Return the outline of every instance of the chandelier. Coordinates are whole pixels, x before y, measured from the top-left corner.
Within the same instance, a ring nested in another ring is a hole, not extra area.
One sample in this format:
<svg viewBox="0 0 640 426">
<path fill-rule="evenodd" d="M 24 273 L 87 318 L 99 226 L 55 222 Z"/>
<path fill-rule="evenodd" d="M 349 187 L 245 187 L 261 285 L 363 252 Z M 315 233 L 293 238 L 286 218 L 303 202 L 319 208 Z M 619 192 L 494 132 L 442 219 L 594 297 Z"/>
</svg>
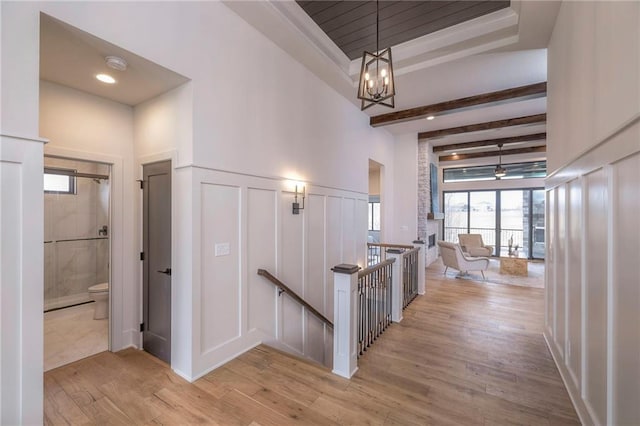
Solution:
<svg viewBox="0 0 640 426">
<path fill-rule="evenodd" d="M 391 52 L 391 47 L 387 48 L 382 51 L 379 50 L 379 2 L 376 0 L 376 53 L 374 54 L 364 50 L 362 61 L 358 90 L 358 99 L 362 100 L 361 107 L 361 111 L 373 105 L 378 104 L 394 108 L 395 106 L 394 100 L 395 90 Z"/>
<path fill-rule="evenodd" d="M 501 153 L 503 144 L 498 144 L 499 150 L 500 148 L 499 159 L 499 165 L 495 168 L 494 172 L 496 179 L 499 179 L 505 176 L 506 176 L 507 172 L 505 168 L 502 167 L 501 160 Z"/>
</svg>

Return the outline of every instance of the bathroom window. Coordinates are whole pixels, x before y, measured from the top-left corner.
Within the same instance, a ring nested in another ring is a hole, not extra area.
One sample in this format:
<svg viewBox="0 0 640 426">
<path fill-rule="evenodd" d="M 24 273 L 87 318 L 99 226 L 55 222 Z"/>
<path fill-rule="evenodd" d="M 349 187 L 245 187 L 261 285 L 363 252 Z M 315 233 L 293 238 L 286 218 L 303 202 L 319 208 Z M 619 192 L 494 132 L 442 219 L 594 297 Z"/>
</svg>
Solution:
<svg viewBox="0 0 640 426">
<path fill-rule="evenodd" d="M 66 169 L 45 168 L 44 173 L 44 193 L 65 194 L 75 194 L 75 176 L 76 170 Z"/>
</svg>

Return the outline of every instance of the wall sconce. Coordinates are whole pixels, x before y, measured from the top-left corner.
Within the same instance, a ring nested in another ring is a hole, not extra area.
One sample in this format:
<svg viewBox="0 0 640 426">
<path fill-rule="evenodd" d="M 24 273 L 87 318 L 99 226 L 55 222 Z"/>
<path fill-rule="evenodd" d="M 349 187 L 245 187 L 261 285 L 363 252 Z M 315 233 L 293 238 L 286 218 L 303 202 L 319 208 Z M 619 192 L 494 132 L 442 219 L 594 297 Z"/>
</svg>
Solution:
<svg viewBox="0 0 640 426">
<path fill-rule="evenodd" d="M 292 214 L 298 215 L 301 212 L 299 211 L 304 209 L 305 193 L 305 186 L 301 184 L 302 190 L 301 194 L 298 191 L 298 186 L 296 183 L 295 188 L 295 196 L 294 201 L 292 204 Z M 302 207 L 300 207 L 300 205 L 298 201 L 298 195 L 302 195 Z"/>
</svg>

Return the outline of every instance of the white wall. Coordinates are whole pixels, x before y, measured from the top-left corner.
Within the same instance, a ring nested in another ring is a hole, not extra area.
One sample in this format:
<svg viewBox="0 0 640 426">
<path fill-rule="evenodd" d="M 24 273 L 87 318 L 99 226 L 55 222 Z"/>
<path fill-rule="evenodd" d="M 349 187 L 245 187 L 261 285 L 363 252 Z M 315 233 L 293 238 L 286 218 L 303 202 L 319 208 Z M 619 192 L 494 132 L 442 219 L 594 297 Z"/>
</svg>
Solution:
<svg viewBox="0 0 640 426">
<path fill-rule="evenodd" d="M 390 242 L 402 244 L 409 244 L 417 238 L 418 234 L 417 226 L 418 222 L 418 149 L 417 134 L 395 136 L 394 167 L 394 222 L 391 234 L 391 238 Z"/>
<path fill-rule="evenodd" d="M 50 82 L 40 81 L 40 134 L 49 139 L 49 143 L 45 146 L 45 153 L 70 158 L 99 161 L 112 164 L 110 183 L 111 187 L 111 239 L 112 255 L 110 273 L 111 311 L 111 349 L 118 350 L 137 343 L 138 306 L 139 302 L 137 295 L 138 281 L 135 273 L 137 265 L 135 240 L 131 238 L 134 227 L 134 201 L 137 189 L 134 173 L 133 148 L 133 111 L 131 107 Z"/>
<path fill-rule="evenodd" d="M 180 219 L 176 226 L 176 280 L 183 284 L 173 296 L 174 331 L 179 331 L 180 353 L 174 355 L 171 366 L 190 379 L 245 349 L 255 341 L 216 334 L 216 330 L 201 326 L 194 314 L 204 303 L 239 302 L 233 307 L 240 312 L 248 301 L 243 294 L 214 293 L 230 281 L 218 279 L 238 263 L 232 255 L 203 268 L 198 259 L 208 256 L 208 247 L 201 246 L 199 230 L 201 207 L 222 195 L 225 206 L 236 196 L 241 210 L 249 185 L 238 181 L 248 177 L 277 183 L 278 189 L 289 179 L 301 180 L 326 199 L 326 244 L 341 247 L 340 258 L 333 252 L 318 253 L 319 242 L 310 236 L 301 243 L 306 259 L 325 256 L 327 268 L 334 263 L 364 261 L 357 245 L 366 241 L 366 216 L 359 207 L 368 190 L 368 158 L 386 165 L 381 190 L 389 195 L 385 202 L 393 203 L 393 139 L 386 131 L 369 128 L 368 117 L 229 10 L 225 5 L 216 2 L 86 3 L 81 7 L 71 3 L 2 3 L 2 134 L 19 133 L 36 140 L 38 117 L 38 24 L 41 11 L 190 78 L 193 101 L 179 108 L 180 117 L 192 118 L 192 154 L 176 146 L 181 167 L 175 171 L 174 187 L 180 189 L 174 198 L 174 215 Z M 281 208 L 275 228 L 258 231 L 258 239 L 280 234 L 282 251 L 299 238 L 297 219 L 286 214 L 289 196 L 276 201 Z M 123 183 L 122 198 L 134 200 L 135 182 L 134 147 L 129 144 L 131 151 L 114 170 Z M 218 226 L 228 230 L 238 222 L 242 233 L 243 209 L 239 216 L 213 210 L 211 218 L 228 222 L 212 225 L 207 211 L 202 227 L 216 239 Z M 33 227 L 20 239 L 27 252 L 41 250 L 41 228 Z M 119 159 L 119 142 L 112 137 L 99 147 L 103 158 Z M 42 378 L 35 362 L 35 379 L 23 386 L 25 393 L 42 395 Z M 36 326 L 33 333 L 20 332 L 16 335 L 27 345 L 41 346 L 42 334 Z M 7 227 L 29 218 L 42 223 L 42 207 L 36 203 L 32 213 L 22 212 Z M 137 268 L 125 266 L 129 255 L 136 252 L 135 244 L 122 241 L 123 276 Z M 157 154 L 172 145 L 163 142 L 148 149 L 140 147 L 139 156 Z M 122 329 L 137 322 L 135 309 L 122 312 Z M 41 305 L 42 280 L 41 276 L 25 277 L 27 285 L 36 288 Z M 87 149 L 79 139 L 65 140 L 65 152 Z M 24 199 L 41 194 L 40 186 L 24 186 Z M 200 299 L 202 281 L 210 295 L 224 296 L 226 300 Z M 122 206 L 121 217 L 135 217 L 134 202 Z M 308 224 L 319 222 L 320 214 L 312 207 Z M 124 232 L 134 236 L 134 222 L 121 224 Z M 239 244 L 236 255 L 243 259 L 250 247 Z M 2 372 L 18 368 L 18 363 L 3 363 Z M 222 170 L 232 172 L 223 179 L 209 175 Z M 232 191 L 216 191 L 222 185 L 240 188 Z M 237 329 L 242 337 L 245 316 Z M 135 295 L 131 303 L 140 303 Z M 32 301 L 23 299 L 24 307 Z"/>
<path fill-rule="evenodd" d="M 373 169 L 375 170 L 369 169 L 369 180 L 368 191 L 369 195 L 380 195 L 380 169 Z"/>
<path fill-rule="evenodd" d="M 640 266 L 638 262 L 640 254 L 640 103 L 640 2 L 563 2 L 549 46 L 548 145 L 548 166 L 551 174 L 547 179 L 547 265 L 545 337 L 583 423 L 628 425 L 640 422 L 640 338 L 637 326 L 640 322 Z"/>
</svg>

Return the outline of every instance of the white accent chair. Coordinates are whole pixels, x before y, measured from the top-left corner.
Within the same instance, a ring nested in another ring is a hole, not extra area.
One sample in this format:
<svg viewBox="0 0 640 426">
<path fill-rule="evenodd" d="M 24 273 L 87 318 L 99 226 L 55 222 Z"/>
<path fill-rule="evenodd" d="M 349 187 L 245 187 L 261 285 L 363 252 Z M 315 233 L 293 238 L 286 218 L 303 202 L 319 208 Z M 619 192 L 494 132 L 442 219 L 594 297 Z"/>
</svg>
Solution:
<svg viewBox="0 0 640 426">
<path fill-rule="evenodd" d="M 446 273 L 449 267 L 451 267 L 459 271 L 463 275 L 470 271 L 480 271 L 482 275 L 483 279 L 485 279 L 484 270 L 487 270 L 489 265 L 489 259 L 485 257 L 467 257 L 463 252 L 459 244 L 442 241 L 438 241 L 437 243 L 440 248 L 440 253 L 442 257 L 445 268 L 444 275 Z"/>
<path fill-rule="evenodd" d="M 462 251 L 473 257 L 487 257 L 493 255 L 493 246 L 484 244 L 481 234 L 458 234 L 458 238 Z"/>
</svg>

